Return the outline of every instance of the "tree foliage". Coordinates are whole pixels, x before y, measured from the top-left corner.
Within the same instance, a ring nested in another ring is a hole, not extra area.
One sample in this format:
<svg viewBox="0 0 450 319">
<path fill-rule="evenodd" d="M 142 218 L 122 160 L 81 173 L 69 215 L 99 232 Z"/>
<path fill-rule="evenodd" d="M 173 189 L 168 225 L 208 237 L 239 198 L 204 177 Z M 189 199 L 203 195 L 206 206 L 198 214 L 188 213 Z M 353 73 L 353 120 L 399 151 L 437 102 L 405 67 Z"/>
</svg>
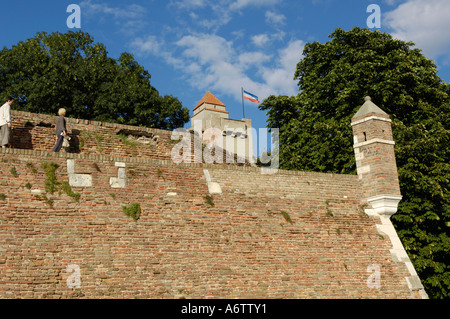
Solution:
<svg viewBox="0 0 450 319">
<path fill-rule="evenodd" d="M 162 97 L 150 82 L 151 74 L 136 62 L 131 54 L 124 52 L 117 60 L 109 57 L 103 44 L 95 43 L 89 34 L 80 31 L 70 32 L 63 34 L 56 32 L 49 35 L 45 33 L 38 33 L 35 37 L 14 45 L 11 49 L 5 48 L 0 52 L 0 91 L 3 99 L 8 94 L 16 97 L 16 109 L 32 112 L 55 114 L 60 107 L 66 108 L 68 116 L 86 119 L 169 129 L 181 127 L 189 120 L 189 112 L 178 99 L 171 96 Z"/>
<path fill-rule="evenodd" d="M 267 111 L 269 128 L 280 128 L 280 168 L 286 169 L 309 170 L 333 173 L 355 173 L 355 162 L 352 144 L 351 118 L 364 102 L 364 97 L 369 95 L 377 105 L 391 116 L 395 142 L 395 150 L 401 190 L 403 197 L 397 213 L 391 218 L 406 249 L 430 297 L 435 298 L 448 298 L 450 294 L 450 182 L 450 97 L 450 86 L 437 75 L 437 68 L 433 61 L 425 57 L 412 43 L 393 39 L 389 34 L 357 28 L 347 31 L 338 28 L 330 36 L 331 40 L 325 43 L 314 42 L 306 45 L 303 52 L 304 58 L 298 63 L 294 79 L 298 79 L 299 91 L 297 96 L 271 96 L 263 101 L 259 108 Z"/>
</svg>

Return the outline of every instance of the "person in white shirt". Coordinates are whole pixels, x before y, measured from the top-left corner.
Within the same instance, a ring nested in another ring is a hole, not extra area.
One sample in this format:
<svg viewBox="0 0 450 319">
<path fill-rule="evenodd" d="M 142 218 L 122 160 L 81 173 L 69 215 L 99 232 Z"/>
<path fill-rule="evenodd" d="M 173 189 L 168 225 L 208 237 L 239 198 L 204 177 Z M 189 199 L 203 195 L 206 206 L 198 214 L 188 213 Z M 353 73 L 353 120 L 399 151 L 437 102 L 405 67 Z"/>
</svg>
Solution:
<svg viewBox="0 0 450 319">
<path fill-rule="evenodd" d="M 11 112 L 11 106 L 14 102 L 14 98 L 10 96 L 10 97 L 7 98 L 6 103 L 1 106 L 0 109 L 0 143 L 2 146 L 2 148 L 7 148 L 5 147 L 9 144 L 10 138 L 10 131 L 12 127 Z"/>
</svg>

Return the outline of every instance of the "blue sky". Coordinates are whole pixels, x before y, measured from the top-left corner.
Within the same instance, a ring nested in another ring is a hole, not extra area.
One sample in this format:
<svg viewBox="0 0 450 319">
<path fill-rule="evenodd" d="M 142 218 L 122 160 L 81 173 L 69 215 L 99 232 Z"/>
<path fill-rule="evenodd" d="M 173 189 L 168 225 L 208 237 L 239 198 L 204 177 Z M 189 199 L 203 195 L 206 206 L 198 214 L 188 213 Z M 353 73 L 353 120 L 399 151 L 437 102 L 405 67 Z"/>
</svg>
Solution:
<svg viewBox="0 0 450 319">
<path fill-rule="evenodd" d="M 231 119 L 242 119 L 241 87 L 258 96 L 261 101 L 270 95 L 297 95 L 297 85 L 293 78 L 296 65 L 301 58 L 305 43 L 314 41 L 325 42 L 330 34 L 339 27 L 347 31 L 355 26 L 366 28 L 368 16 L 367 7 L 371 4 L 377 4 L 381 10 L 381 31 L 387 32 L 400 39 L 415 42 L 427 57 L 433 59 L 438 65 L 439 74 L 446 82 L 450 82 L 450 4 L 449 0 L 289 0 L 135 0 L 123 1 L 89 0 L 75 1 L 55 0 L 33 1 L 15 0 L 1 3 L 0 7 L 4 17 L 0 39 L 0 47 L 10 47 L 19 42 L 35 36 L 37 32 L 65 32 L 79 29 L 69 29 L 66 22 L 71 13 L 65 12 L 69 4 L 78 4 L 81 9 L 81 30 L 93 36 L 95 41 L 105 44 L 111 57 L 118 58 L 122 52 L 130 52 L 152 75 L 151 83 L 162 95 L 171 94 L 179 99 L 191 111 L 208 90 L 225 103 Z M 266 127 L 266 114 L 257 108 L 258 104 L 245 101 L 245 117 L 251 119 L 255 128 Z"/>
</svg>

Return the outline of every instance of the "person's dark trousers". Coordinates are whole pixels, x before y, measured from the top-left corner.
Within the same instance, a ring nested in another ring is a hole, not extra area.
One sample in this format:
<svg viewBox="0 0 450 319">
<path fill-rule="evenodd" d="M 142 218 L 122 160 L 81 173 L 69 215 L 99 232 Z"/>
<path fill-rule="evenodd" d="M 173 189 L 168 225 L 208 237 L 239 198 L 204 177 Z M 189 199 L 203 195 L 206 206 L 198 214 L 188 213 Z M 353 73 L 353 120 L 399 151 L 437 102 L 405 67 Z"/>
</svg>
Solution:
<svg viewBox="0 0 450 319">
<path fill-rule="evenodd" d="M 52 151 L 55 152 L 59 152 L 61 150 L 64 139 L 64 136 L 60 134 L 59 133 L 58 138 L 56 144 L 53 149 Z"/>
</svg>

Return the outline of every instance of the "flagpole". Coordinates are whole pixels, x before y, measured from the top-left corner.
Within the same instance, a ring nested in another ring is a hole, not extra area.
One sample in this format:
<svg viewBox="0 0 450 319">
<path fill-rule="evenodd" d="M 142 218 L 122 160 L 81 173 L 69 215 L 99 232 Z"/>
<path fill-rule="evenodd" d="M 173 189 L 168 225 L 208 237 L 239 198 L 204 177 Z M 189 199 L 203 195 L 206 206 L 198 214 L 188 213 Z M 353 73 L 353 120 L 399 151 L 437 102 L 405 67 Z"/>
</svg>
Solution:
<svg viewBox="0 0 450 319">
<path fill-rule="evenodd" d="M 242 99 L 243 113 L 243 118 L 245 118 L 244 102 L 243 93 L 243 87 L 241 87 L 241 93 Z"/>
</svg>

